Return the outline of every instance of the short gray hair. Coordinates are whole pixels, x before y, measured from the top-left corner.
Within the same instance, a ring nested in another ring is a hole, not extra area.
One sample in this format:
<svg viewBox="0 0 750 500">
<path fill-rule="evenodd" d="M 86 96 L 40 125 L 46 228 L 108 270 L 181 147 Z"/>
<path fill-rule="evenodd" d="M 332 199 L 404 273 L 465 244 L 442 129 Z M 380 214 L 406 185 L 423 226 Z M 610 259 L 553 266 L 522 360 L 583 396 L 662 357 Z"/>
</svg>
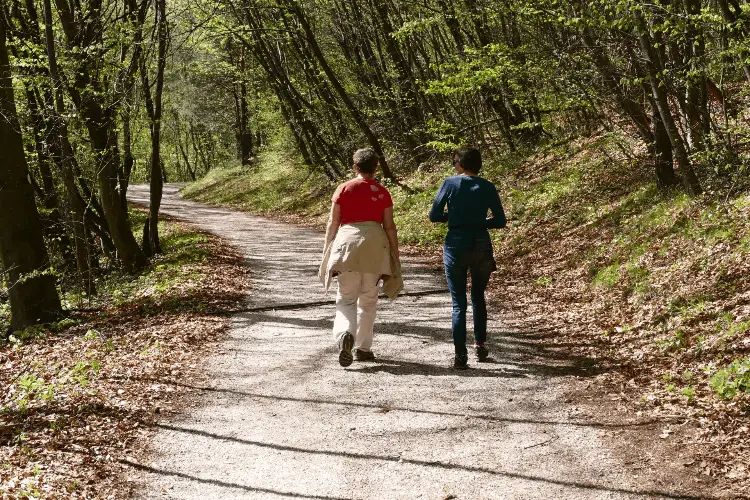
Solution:
<svg viewBox="0 0 750 500">
<path fill-rule="evenodd" d="M 353 158 L 353 162 L 362 173 L 373 174 L 376 170 L 379 158 L 378 154 L 371 148 L 362 148 L 355 151 Z"/>
</svg>

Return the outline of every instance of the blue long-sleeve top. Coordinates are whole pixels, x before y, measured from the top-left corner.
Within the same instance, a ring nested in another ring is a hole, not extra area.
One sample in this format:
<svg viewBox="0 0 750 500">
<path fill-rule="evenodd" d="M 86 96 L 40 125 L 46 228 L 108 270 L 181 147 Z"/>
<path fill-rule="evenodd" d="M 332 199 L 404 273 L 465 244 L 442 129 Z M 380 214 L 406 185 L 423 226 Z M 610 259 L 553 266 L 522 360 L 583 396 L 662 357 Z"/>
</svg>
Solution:
<svg viewBox="0 0 750 500">
<path fill-rule="evenodd" d="M 493 183 L 477 176 L 455 175 L 444 180 L 440 187 L 429 214 L 431 222 L 447 222 L 449 229 L 469 229 L 476 230 L 504 228 L 507 221 L 499 195 Z M 487 216 L 489 210 L 493 213 L 491 217 Z M 447 204 L 447 212 L 444 211 Z"/>
</svg>

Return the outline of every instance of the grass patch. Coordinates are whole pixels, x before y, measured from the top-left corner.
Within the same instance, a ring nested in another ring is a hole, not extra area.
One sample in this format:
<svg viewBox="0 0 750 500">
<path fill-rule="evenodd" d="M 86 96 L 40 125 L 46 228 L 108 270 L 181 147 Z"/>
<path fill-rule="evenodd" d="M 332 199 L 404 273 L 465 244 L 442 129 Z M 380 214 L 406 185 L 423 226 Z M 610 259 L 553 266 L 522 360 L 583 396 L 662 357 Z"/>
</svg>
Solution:
<svg viewBox="0 0 750 500">
<path fill-rule="evenodd" d="M 299 160 L 272 149 L 268 149 L 258 154 L 252 167 L 239 167 L 211 170 L 207 176 L 184 188 L 181 193 L 184 197 L 209 204 L 226 206 L 259 214 L 285 214 L 306 217 L 311 224 L 318 224 L 327 217 L 333 187 L 322 173 L 310 171 L 302 165 Z"/>
<path fill-rule="evenodd" d="M 612 288 L 616 285 L 620 278 L 620 265 L 618 261 L 612 264 L 596 271 L 595 275 L 591 283 L 595 286 L 602 286 L 608 288 Z"/>
</svg>

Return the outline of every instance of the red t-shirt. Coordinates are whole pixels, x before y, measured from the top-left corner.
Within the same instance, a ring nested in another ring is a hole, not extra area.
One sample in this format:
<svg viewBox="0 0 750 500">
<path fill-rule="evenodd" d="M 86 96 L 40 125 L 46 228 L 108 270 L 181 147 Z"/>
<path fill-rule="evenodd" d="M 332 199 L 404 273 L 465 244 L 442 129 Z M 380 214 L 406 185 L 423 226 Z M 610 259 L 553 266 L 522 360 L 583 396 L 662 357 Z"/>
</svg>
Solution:
<svg viewBox="0 0 750 500">
<path fill-rule="evenodd" d="M 370 221 L 382 222 L 384 209 L 394 205 L 388 190 L 376 181 L 359 177 L 339 185 L 331 200 L 341 207 L 341 224 Z"/>
</svg>

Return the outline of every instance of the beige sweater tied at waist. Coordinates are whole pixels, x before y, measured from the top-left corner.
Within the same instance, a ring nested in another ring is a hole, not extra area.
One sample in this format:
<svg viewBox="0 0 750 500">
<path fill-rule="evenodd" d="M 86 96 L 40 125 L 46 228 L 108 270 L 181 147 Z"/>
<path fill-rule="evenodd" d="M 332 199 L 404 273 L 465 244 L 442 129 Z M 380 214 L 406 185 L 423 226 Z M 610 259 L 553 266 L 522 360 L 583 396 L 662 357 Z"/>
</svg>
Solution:
<svg viewBox="0 0 750 500">
<path fill-rule="evenodd" d="M 347 224 L 340 226 L 334 240 L 325 249 L 322 262 L 320 266 L 318 275 L 327 292 L 333 276 L 337 273 L 350 271 L 364 273 L 378 274 L 384 277 L 383 291 L 390 299 L 395 299 L 403 289 L 403 283 L 400 266 L 394 254 L 391 250 L 387 236 L 381 224 L 376 221 Z"/>
</svg>

